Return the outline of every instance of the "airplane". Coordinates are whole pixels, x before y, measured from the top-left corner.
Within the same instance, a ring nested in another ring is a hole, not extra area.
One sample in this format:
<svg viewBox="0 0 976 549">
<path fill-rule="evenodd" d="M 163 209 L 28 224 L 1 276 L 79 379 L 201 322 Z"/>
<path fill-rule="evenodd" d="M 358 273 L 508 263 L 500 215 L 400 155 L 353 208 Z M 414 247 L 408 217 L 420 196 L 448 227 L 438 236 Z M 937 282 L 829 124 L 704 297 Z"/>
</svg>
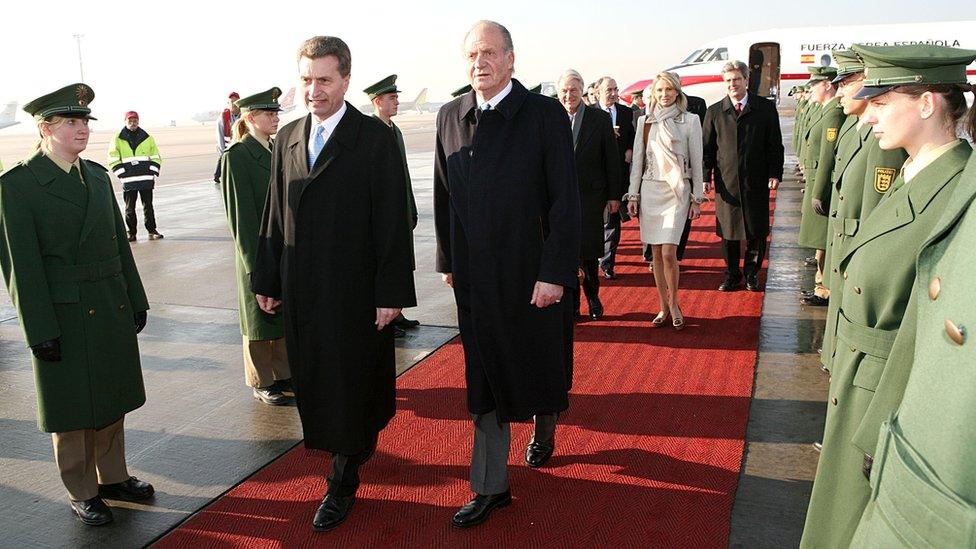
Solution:
<svg viewBox="0 0 976 549">
<path fill-rule="evenodd" d="M 1 129 L 19 124 L 15 119 L 16 114 L 17 102 L 8 103 L 0 114 L 0 129 Z"/>
<path fill-rule="evenodd" d="M 702 97 L 709 105 L 721 100 L 727 93 L 721 74 L 723 63 L 737 59 L 746 62 L 750 69 L 749 91 L 778 102 L 785 99 L 783 90 L 806 82 L 809 78 L 808 66 L 833 64 L 831 51 L 848 49 L 854 44 L 885 46 L 891 45 L 932 44 L 976 50 L 976 21 L 843 26 L 773 29 L 733 35 L 700 45 L 680 63 L 667 69 L 679 75 L 683 91 L 687 94 Z M 637 81 L 621 91 L 621 96 L 628 101 L 653 81 L 652 77 Z M 976 76 L 976 63 L 967 67 L 967 75 Z"/>
<path fill-rule="evenodd" d="M 281 114 L 290 113 L 295 107 L 295 87 L 292 87 L 282 96 L 279 102 L 281 109 Z M 204 124 L 211 122 L 215 122 L 222 114 L 224 109 L 199 112 L 190 117 L 195 121 Z"/>
<path fill-rule="evenodd" d="M 427 98 L 428 88 L 423 88 L 414 101 L 399 101 L 398 112 L 400 114 L 416 113 L 418 114 L 425 113 L 434 113 L 445 103 L 428 103 Z M 365 114 L 371 114 L 375 110 L 372 103 L 358 106 L 358 109 Z"/>
</svg>

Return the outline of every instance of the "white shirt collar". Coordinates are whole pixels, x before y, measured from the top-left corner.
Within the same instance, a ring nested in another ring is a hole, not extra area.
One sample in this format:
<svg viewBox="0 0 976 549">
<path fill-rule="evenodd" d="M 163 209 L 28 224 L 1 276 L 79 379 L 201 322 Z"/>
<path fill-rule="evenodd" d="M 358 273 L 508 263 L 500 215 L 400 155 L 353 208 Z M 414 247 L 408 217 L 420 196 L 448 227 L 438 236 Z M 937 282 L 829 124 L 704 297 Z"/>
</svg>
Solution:
<svg viewBox="0 0 976 549">
<path fill-rule="evenodd" d="M 479 104 L 479 109 L 483 110 L 486 104 L 491 106 L 492 110 L 496 109 L 498 105 L 511 91 L 513 87 L 512 81 L 510 80 L 504 89 L 493 97 L 484 102 Z"/>
<path fill-rule="evenodd" d="M 748 97 L 749 97 L 748 93 L 744 95 L 742 99 L 737 101 L 733 100 L 730 95 L 730 100 L 732 101 L 733 105 L 734 108 L 736 104 L 741 104 L 742 108 L 744 109 L 748 101 Z"/>
<path fill-rule="evenodd" d="M 321 126 L 324 128 L 326 141 L 329 139 L 345 113 L 347 109 L 345 101 L 344 101 L 337 111 L 326 119 L 318 123 L 314 123 L 314 118 L 310 127 L 309 142 L 309 146 L 312 147 L 312 137 L 316 130 L 316 126 Z"/>
</svg>

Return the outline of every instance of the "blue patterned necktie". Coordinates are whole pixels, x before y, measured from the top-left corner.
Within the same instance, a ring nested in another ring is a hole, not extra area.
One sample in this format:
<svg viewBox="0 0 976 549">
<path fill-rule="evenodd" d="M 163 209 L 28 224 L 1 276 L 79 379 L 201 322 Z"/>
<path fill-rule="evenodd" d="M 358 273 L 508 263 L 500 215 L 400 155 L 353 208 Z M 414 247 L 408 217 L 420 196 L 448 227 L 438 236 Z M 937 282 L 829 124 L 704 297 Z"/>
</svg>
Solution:
<svg viewBox="0 0 976 549">
<path fill-rule="evenodd" d="M 316 160 L 324 148 L 325 144 L 324 127 L 320 124 L 316 126 L 312 141 L 312 147 L 309 153 L 309 168 L 311 169 L 315 164 Z"/>
</svg>

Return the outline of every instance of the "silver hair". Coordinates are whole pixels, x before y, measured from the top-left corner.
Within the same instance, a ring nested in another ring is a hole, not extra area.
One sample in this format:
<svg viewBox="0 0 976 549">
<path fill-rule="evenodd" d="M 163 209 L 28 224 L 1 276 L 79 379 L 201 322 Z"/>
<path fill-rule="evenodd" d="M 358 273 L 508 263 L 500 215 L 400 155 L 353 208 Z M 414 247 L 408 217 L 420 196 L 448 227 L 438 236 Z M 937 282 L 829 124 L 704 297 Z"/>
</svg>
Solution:
<svg viewBox="0 0 976 549">
<path fill-rule="evenodd" d="M 567 69 L 562 73 L 557 81 L 557 84 L 565 81 L 572 80 L 576 80 L 579 84 L 581 91 L 585 90 L 585 82 L 583 78 L 577 70 L 571 69 Z"/>
<path fill-rule="evenodd" d="M 749 76 L 749 69 L 747 65 L 741 61 L 737 60 L 733 60 L 727 62 L 723 65 L 721 73 L 723 74 L 734 71 L 738 71 L 744 79 L 748 80 Z"/>
<path fill-rule="evenodd" d="M 503 25 L 497 22 L 489 20 L 480 20 L 470 27 L 464 37 L 462 44 L 466 43 L 468 36 L 476 29 L 483 26 L 488 26 L 496 29 L 501 33 L 505 46 L 506 53 L 514 52 L 514 47 L 512 37 L 510 31 Z"/>
<path fill-rule="evenodd" d="M 606 82 L 610 80 L 614 80 L 612 77 L 608 76 L 604 76 L 600 78 L 594 83 L 597 88 L 601 88 Z"/>
</svg>

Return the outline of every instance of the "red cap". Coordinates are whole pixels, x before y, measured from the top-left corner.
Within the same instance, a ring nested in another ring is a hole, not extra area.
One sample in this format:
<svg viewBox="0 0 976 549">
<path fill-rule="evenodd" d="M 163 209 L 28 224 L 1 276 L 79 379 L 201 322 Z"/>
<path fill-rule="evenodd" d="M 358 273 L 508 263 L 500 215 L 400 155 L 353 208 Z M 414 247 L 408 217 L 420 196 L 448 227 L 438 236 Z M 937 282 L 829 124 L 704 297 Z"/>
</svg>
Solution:
<svg viewBox="0 0 976 549">
<path fill-rule="evenodd" d="M 136 111 L 129 111 L 124 115 L 124 120 L 128 120 L 130 118 L 137 118 L 138 120 L 139 116 Z"/>
<path fill-rule="evenodd" d="M 235 91 L 234 91 L 230 93 L 228 97 L 229 99 L 232 98 L 239 99 L 240 97 L 240 95 Z"/>
</svg>

